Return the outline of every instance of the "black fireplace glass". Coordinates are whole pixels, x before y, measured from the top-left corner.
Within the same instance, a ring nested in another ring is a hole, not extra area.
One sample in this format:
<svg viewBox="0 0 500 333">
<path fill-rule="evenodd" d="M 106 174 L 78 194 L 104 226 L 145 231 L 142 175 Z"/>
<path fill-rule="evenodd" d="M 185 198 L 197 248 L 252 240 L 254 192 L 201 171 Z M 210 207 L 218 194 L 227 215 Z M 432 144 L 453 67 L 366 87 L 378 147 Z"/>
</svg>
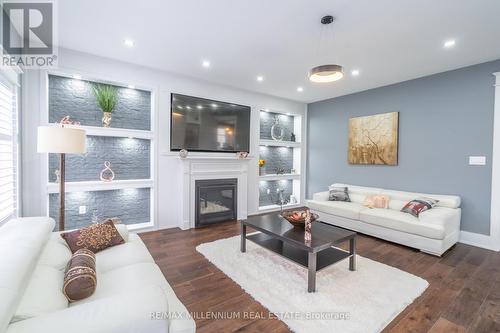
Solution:
<svg viewBox="0 0 500 333">
<path fill-rule="evenodd" d="M 209 225 L 215 223 L 237 219 L 237 179 L 211 179 L 209 180 L 196 180 L 195 184 L 196 190 L 195 202 L 196 218 L 195 225 L 197 226 Z"/>
</svg>

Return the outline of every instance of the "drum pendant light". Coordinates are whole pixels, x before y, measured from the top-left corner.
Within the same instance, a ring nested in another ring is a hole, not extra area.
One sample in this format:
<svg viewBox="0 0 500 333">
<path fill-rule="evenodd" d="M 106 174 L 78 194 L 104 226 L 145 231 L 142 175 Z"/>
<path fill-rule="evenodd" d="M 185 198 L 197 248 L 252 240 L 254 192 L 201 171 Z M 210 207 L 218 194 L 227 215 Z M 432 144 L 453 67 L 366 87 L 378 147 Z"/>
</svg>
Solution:
<svg viewBox="0 0 500 333">
<path fill-rule="evenodd" d="M 311 69 L 309 73 L 309 77 L 310 81 L 318 83 L 327 83 L 336 81 L 342 79 L 344 75 L 342 66 L 335 64 L 327 64 L 323 65 L 317 66 Z M 321 20 L 322 25 L 327 25 L 331 24 L 334 20 L 333 16 L 327 15 L 329 16 L 324 16 Z"/>
</svg>

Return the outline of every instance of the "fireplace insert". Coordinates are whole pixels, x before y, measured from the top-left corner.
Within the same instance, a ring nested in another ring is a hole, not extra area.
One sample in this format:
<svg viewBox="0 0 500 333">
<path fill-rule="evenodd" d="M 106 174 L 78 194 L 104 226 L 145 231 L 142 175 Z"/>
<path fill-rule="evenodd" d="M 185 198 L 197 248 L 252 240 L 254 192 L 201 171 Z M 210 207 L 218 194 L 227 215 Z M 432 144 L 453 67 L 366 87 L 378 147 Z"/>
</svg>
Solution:
<svg viewBox="0 0 500 333">
<path fill-rule="evenodd" d="M 199 180 L 195 180 L 195 215 L 196 213 L 195 227 L 199 227 L 208 225 L 219 222 L 234 220 L 237 218 L 237 178 L 232 179 L 221 179 Z"/>
</svg>

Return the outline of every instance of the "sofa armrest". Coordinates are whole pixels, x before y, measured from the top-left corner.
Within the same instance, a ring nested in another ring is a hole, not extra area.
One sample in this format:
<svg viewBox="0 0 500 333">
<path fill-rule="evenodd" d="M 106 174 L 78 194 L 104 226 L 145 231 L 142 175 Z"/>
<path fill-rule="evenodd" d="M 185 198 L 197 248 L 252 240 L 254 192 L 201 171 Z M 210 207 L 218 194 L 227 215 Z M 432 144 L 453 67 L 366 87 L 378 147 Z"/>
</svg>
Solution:
<svg viewBox="0 0 500 333">
<path fill-rule="evenodd" d="M 328 201 L 329 197 L 329 191 L 326 191 L 322 192 L 318 192 L 313 194 L 313 200 L 320 201 Z"/>
<path fill-rule="evenodd" d="M 419 216 L 419 220 L 424 223 L 433 224 L 437 224 L 443 227 L 447 235 L 457 232 L 460 232 L 461 216 L 461 209 L 459 208 L 454 209 L 450 208 L 440 207 L 436 207 L 422 212 Z"/>
<path fill-rule="evenodd" d="M 136 333 L 140 332 L 157 333 L 167 333 L 169 321 L 163 318 L 158 318 L 158 314 L 167 314 L 168 306 L 165 294 L 160 286 L 152 286 L 147 288 L 108 297 L 87 303 L 71 306 L 63 310 L 21 321 L 8 325 L 7 333 L 49 332 L 54 333 L 87 333 L 91 332 L 110 333 Z"/>
</svg>

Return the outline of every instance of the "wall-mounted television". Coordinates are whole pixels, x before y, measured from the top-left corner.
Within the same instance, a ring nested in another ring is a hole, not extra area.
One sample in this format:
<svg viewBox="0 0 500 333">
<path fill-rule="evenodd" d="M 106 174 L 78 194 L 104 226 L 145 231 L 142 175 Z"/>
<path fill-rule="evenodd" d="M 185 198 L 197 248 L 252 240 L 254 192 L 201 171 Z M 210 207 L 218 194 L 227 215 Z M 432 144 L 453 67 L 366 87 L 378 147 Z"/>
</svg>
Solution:
<svg viewBox="0 0 500 333">
<path fill-rule="evenodd" d="M 250 122 L 251 108 L 247 106 L 172 93 L 171 96 L 171 136 L 170 145 L 171 151 L 177 151 L 184 149 L 194 152 L 227 152 L 231 153 L 243 151 L 249 152 L 250 142 Z"/>
</svg>

